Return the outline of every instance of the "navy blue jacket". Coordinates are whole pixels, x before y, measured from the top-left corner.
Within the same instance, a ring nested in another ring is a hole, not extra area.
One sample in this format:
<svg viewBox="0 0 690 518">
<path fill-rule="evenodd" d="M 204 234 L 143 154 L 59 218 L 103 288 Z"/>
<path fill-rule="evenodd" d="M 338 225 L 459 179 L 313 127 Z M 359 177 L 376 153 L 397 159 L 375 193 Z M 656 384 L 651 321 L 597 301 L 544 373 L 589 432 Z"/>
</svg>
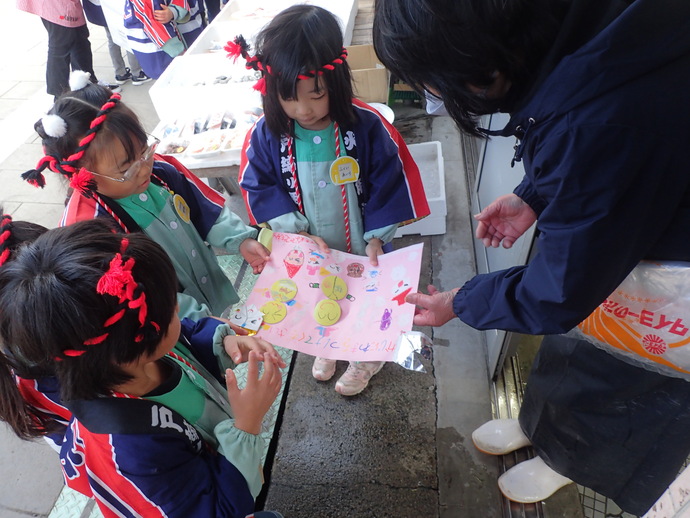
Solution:
<svg viewBox="0 0 690 518">
<path fill-rule="evenodd" d="M 579 323 L 609 295 L 641 259 L 690 260 L 690 3 L 686 0 L 637 0 L 590 40 L 561 59 L 524 104 L 514 112 L 502 134 L 522 137 L 520 150 L 527 175 L 514 192 L 538 213 L 537 253 L 529 264 L 478 276 L 466 283 L 454 298 L 454 311 L 463 321 L 478 329 L 500 329 L 530 334 L 564 333 Z"/>
</svg>

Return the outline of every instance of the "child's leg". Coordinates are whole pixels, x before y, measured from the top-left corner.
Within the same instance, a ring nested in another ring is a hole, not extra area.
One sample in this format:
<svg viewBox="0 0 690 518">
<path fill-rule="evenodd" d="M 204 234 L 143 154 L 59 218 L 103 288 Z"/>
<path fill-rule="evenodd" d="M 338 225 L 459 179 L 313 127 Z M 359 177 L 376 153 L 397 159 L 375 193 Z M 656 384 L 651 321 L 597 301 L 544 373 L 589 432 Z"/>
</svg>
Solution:
<svg viewBox="0 0 690 518">
<path fill-rule="evenodd" d="M 138 60 L 136 56 L 132 52 L 128 51 L 126 52 L 128 63 L 129 63 L 131 72 L 134 77 L 139 76 L 143 72 Z"/>
<path fill-rule="evenodd" d="M 110 32 L 108 27 L 104 27 L 106 34 L 108 45 L 108 49 L 110 57 L 113 67 L 115 71 L 116 79 L 119 77 L 121 78 L 127 75 L 127 70 L 122 56 L 121 49 L 113 40 Z"/>
<path fill-rule="evenodd" d="M 335 387 L 336 391 L 345 396 L 352 396 L 360 393 L 367 387 L 370 379 L 381 370 L 385 362 L 356 362 L 352 361 L 349 365 L 346 371 L 337 382 Z"/>
<path fill-rule="evenodd" d="M 334 375 L 336 366 L 336 360 L 332 360 L 318 357 L 316 357 L 312 369 L 312 373 L 314 378 L 320 381 L 328 381 Z"/>
</svg>

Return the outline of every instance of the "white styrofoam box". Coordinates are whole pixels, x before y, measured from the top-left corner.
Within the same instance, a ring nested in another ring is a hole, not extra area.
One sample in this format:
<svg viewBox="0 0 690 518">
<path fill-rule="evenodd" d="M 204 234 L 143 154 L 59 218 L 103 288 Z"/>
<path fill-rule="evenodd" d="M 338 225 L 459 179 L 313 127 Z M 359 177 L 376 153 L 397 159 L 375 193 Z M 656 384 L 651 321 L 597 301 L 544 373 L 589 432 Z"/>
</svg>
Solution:
<svg viewBox="0 0 690 518">
<path fill-rule="evenodd" d="M 431 235 L 443 234 L 446 230 L 446 218 L 447 210 L 445 190 L 444 167 L 441 144 L 437 141 L 421 143 L 408 145 L 409 151 L 419 168 L 431 214 L 425 218 L 405 226 L 400 227 L 396 232 L 395 237 L 412 234 Z"/>
</svg>

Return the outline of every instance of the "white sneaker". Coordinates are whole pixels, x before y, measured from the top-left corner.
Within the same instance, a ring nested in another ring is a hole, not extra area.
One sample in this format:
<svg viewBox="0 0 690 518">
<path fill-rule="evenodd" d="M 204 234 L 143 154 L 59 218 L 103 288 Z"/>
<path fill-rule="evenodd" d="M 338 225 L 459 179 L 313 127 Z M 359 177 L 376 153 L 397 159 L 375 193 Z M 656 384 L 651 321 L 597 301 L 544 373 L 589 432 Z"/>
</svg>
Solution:
<svg viewBox="0 0 690 518">
<path fill-rule="evenodd" d="M 559 489 L 573 481 L 559 474 L 544 463 L 540 457 L 534 458 L 517 464 L 500 476 L 498 480 L 499 489 L 505 497 L 512 501 L 520 503 L 533 503 L 545 500 Z"/>
<path fill-rule="evenodd" d="M 475 446 L 481 452 L 493 455 L 503 455 L 524 447 L 531 444 L 530 440 L 523 432 L 517 419 L 495 419 L 485 423 L 475 430 L 472 434 L 472 439 Z"/>
<path fill-rule="evenodd" d="M 335 372 L 336 368 L 336 360 L 332 360 L 320 357 L 316 357 L 313 364 L 312 369 L 312 374 L 314 378 L 320 381 L 327 381 L 331 379 Z"/>
<path fill-rule="evenodd" d="M 335 390 L 342 395 L 347 396 L 352 396 L 361 393 L 368 385 L 370 379 L 381 370 L 385 362 L 350 362 L 348 368 L 336 383 Z"/>
</svg>

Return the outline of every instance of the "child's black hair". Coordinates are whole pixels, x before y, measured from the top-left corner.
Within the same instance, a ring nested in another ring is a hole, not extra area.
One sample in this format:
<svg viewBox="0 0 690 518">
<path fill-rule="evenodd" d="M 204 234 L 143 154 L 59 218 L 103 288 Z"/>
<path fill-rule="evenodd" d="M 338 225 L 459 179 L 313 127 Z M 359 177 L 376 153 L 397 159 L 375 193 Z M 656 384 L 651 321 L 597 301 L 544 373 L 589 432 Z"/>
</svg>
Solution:
<svg viewBox="0 0 690 518">
<path fill-rule="evenodd" d="M 407 83 L 422 95 L 427 88 L 439 92 L 448 112 L 461 129 L 471 134 L 481 135 L 477 129 L 478 115 L 512 110 L 534 81 L 540 64 L 555 40 L 570 0 L 433 0 L 376 0 L 372 34 L 375 50 L 382 63 L 397 77 Z M 505 99 L 487 99 L 471 91 L 467 85 L 485 89 L 493 83 L 496 71 L 502 73 L 512 86 Z"/>
<path fill-rule="evenodd" d="M 46 369 L 36 366 L 29 366 L 7 354 L 0 347 L 0 419 L 8 424 L 18 437 L 25 439 L 41 436 L 57 428 L 57 423 L 50 417 L 27 403 L 20 393 L 14 379 L 14 373 L 24 377 L 29 377 L 39 370 L 43 375 Z M 33 241 L 49 229 L 42 226 L 28 221 L 13 221 L 10 215 L 4 214 L 4 209 L 0 205 L 0 268 L 11 261 L 19 248 L 23 245 Z"/>
<path fill-rule="evenodd" d="M 101 108 L 112 97 L 112 91 L 102 86 L 90 82 L 81 89 L 68 92 L 60 96 L 47 114 L 56 115 L 65 120 L 66 128 L 65 136 L 53 137 L 47 134 L 41 119 L 34 124 L 34 128 L 41 138 L 46 155 L 51 155 L 62 161 L 74 154 L 81 140 L 86 134 Z M 104 119 L 96 137 L 89 145 L 87 153 L 92 155 L 110 147 L 113 138 L 121 142 L 126 152 L 128 161 L 134 161 L 140 156 L 142 148 L 147 143 L 147 136 L 135 113 L 120 102 Z M 77 166 L 86 166 L 86 161 L 82 160 Z"/>
<path fill-rule="evenodd" d="M 342 54 L 343 42 L 341 29 L 337 20 L 329 11 L 317 6 L 300 4 L 288 8 L 281 12 L 256 36 L 256 56 L 265 68 L 271 69 L 264 76 L 266 83 L 266 93 L 264 99 L 264 110 L 267 126 L 274 135 L 294 134 L 292 123 L 280 105 L 280 98 L 288 100 L 296 98 L 298 76 L 315 70 L 321 70 L 323 66 L 332 62 Z M 329 115 L 333 120 L 346 127 L 355 121 L 355 113 L 352 104 L 353 91 L 351 72 L 346 61 L 316 76 L 316 86 L 320 89 L 325 82 L 329 97 Z"/>
<path fill-rule="evenodd" d="M 160 246 L 144 234 L 136 233 L 125 236 L 113 232 L 112 225 L 100 220 L 91 220 L 52 230 L 22 248 L 13 260 L 0 269 L 0 340 L 11 355 L 32 364 L 53 365 L 61 387 L 63 401 L 94 398 L 111 392 L 114 387 L 132 378 L 118 366 L 154 352 L 167 331 L 176 311 L 176 275 L 170 259 Z M 117 296 L 96 291 L 105 272 L 127 268 L 128 260 L 133 260 L 132 276 L 136 284 L 134 298 L 144 294 L 147 310 L 142 325 L 140 309 L 129 306 Z M 119 263 L 116 254 L 121 254 Z"/>
</svg>

